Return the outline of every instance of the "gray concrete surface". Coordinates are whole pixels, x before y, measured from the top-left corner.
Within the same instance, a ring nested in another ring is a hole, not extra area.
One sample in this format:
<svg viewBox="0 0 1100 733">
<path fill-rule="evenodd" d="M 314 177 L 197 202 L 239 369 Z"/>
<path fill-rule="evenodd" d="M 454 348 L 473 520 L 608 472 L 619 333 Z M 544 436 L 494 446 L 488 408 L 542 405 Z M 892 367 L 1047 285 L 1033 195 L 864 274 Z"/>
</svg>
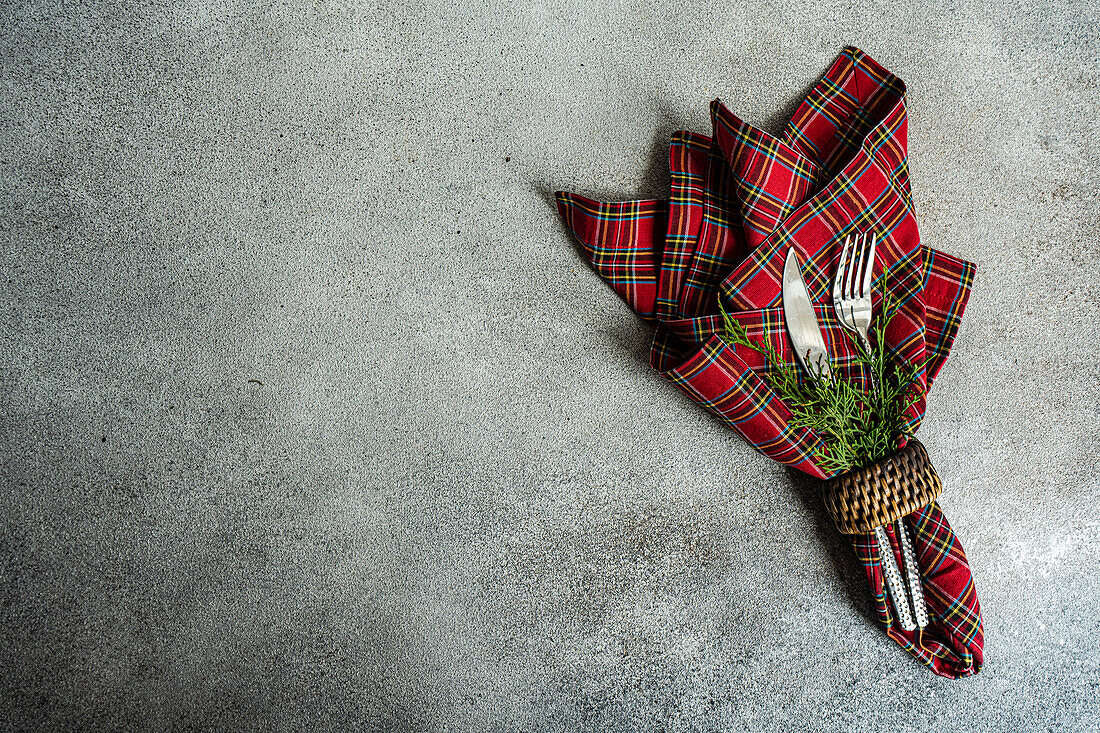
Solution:
<svg viewBox="0 0 1100 733">
<path fill-rule="evenodd" d="M 542 0 L 359 4 L 316 1 L 255 8 L 217 3 L 6 3 L 0 12 L 1 462 L 0 669 L 4 727 L 92 729 L 669 730 L 1096 730 L 1100 725 L 1100 470 L 1098 464 L 1100 25 L 1096 3 L 930 2 L 666 2 L 643 4 Z M 846 43 L 857 44 L 909 83 L 912 180 L 925 241 L 978 262 L 981 270 L 957 349 L 934 391 L 923 435 L 949 488 L 942 503 L 969 551 L 985 615 L 987 666 L 977 678 L 954 682 L 933 677 L 876 629 L 856 562 L 813 500 L 813 486 L 768 463 L 646 368 L 647 331 L 581 261 L 547 198 L 558 187 L 614 199 L 665 193 L 664 145 L 671 129 L 708 130 L 707 102 L 719 96 L 750 121 L 774 131 Z"/>
</svg>

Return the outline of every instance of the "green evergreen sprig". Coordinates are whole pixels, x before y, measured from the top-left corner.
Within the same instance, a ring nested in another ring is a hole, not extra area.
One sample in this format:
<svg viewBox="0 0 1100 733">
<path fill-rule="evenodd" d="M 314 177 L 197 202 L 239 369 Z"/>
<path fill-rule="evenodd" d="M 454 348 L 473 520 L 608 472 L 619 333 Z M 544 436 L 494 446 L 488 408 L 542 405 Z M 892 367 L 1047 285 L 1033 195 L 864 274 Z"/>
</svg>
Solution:
<svg viewBox="0 0 1100 733">
<path fill-rule="evenodd" d="M 719 304 L 724 323 L 724 331 L 720 336 L 727 344 L 747 347 L 763 355 L 765 359 L 764 379 L 793 413 L 790 422 L 793 426 L 808 428 L 822 438 L 825 446 L 814 451 L 814 463 L 829 474 L 840 473 L 870 464 L 896 451 L 903 437 L 911 435 L 912 430 L 905 413 L 920 399 L 919 380 L 924 362 L 914 365 L 893 363 L 886 345 L 885 330 L 901 305 L 887 294 L 883 297 L 880 316 L 870 328 L 871 348 L 867 349 L 845 329 L 845 334 L 855 351 L 854 361 L 864 375 L 873 375 L 877 390 L 866 391 L 842 376 L 832 362 L 832 376 L 815 380 L 803 376 L 797 363 L 785 362 L 767 340 L 759 344 L 751 341 L 744 327 Z"/>
</svg>

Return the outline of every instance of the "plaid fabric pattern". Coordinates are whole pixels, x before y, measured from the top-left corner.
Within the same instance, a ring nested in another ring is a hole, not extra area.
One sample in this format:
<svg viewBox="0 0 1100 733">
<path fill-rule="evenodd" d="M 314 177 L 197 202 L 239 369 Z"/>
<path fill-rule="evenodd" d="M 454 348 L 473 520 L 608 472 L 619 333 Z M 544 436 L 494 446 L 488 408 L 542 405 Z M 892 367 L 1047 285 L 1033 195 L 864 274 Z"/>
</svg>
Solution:
<svg viewBox="0 0 1100 733">
<path fill-rule="evenodd" d="M 904 632 L 898 625 L 886 600 L 878 547 L 873 534 L 866 533 L 853 537 L 854 549 L 865 569 L 874 598 L 877 614 L 886 626 L 888 636 L 923 663 L 944 676 L 955 678 L 976 673 L 982 664 L 983 633 L 978 600 L 965 554 L 938 505 L 934 502 L 903 519 L 911 534 L 923 539 L 916 548 L 930 618 L 935 619 L 935 627 L 922 631 Z M 892 527 L 885 527 L 896 547 Z M 902 568 L 900 555 L 895 551 L 895 559 Z"/>
<path fill-rule="evenodd" d="M 893 358 L 926 365 L 920 377 L 921 397 L 907 416 L 915 431 L 925 411 L 924 397 L 951 349 L 974 280 L 974 265 L 920 243 L 908 178 L 905 91 L 904 83 L 856 48 L 847 48 L 805 99 L 779 139 L 744 123 L 718 100 L 712 104 L 712 136 L 675 132 L 670 144 L 671 199 L 603 203 L 572 193 L 558 193 L 559 210 L 593 265 L 633 309 L 656 327 L 650 365 L 767 456 L 822 479 L 829 477 L 812 459 L 823 440 L 811 430 L 790 427 L 790 411 L 764 381 L 764 359 L 753 350 L 730 346 L 720 339 L 719 301 L 755 339 L 765 339 L 788 360 L 793 360 L 781 309 L 782 270 L 788 247 L 798 249 L 806 281 L 836 369 L 850 379 L 866 381 L 831 306 L 831 284 L 846 235 L 873 230 L 880 235 L 874 277 L 876 312 L 881 312 L 880 292 L 889 292 L 901 305 L 885 336 Z M 975 673 L 981 666 L 981 616 L 964 552 L 935 504 L 909 516 L 935 622 L 918 637 L 902 632 L 881 601 L 878 615 L 892 638 L 939 674 L 954 677 Z M 882 581 L 876 546 L 864 536 L 852 539 L 873 591 L 881 595 Z"/>
</svg>

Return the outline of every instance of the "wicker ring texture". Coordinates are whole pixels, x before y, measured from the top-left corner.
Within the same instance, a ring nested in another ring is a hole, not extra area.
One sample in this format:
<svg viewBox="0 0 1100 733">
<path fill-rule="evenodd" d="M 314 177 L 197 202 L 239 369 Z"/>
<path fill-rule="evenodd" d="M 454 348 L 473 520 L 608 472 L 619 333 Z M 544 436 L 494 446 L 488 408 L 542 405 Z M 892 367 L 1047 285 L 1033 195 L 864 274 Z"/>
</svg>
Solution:
<svg viewBox="0 0 1100 733">
<path fill-rule="evenodd" d="M 865 467 L 844 473 L 826 481 L 824 489 L 825 504 L 839 531 L 844 534 L 859 534 L 890 523 L 934 501 L 942 491 L 942 484 L 922 444 L 911 437 L 906 446 L 894 454 Z"/>
</svg>

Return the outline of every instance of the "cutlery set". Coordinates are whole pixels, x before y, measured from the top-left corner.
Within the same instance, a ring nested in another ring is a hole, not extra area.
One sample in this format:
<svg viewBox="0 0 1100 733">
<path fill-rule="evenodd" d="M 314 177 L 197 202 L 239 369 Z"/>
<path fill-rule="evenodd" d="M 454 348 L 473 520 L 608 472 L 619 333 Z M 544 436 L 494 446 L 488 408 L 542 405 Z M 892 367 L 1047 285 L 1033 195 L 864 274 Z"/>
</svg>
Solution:
<svg viewBox="0 0 1100 733">
<path fill-rule="evenodd" d="M 854 334 L 863 348 L 870 352 L 869 329 L 873 314 L 871 295 L 877 234 L 873 232 L 847 236 L 844 242 L 832 287 L 832 305 L 841 326 Z M 831 379 L 832 374 L 824 339 L 802 274 L 796 252 L 793 246 L 787 253 L 782 280 L 782 300 L 784 317 L 798 360 L 807 374 L 814 380 Z M 899 567 L 885 526 L 877 526 L 873 530 L 880 556 L 885 588 L 892 602 L 901 628 L 906 631 L 925 628 L 929 622 L 920 576 L 911 538 L 902 520 L 892 522 L 892 529 L 904 567 Z M 871 392 L 878 390 L 873 373 L 870 377 Z"/>
</svg>

